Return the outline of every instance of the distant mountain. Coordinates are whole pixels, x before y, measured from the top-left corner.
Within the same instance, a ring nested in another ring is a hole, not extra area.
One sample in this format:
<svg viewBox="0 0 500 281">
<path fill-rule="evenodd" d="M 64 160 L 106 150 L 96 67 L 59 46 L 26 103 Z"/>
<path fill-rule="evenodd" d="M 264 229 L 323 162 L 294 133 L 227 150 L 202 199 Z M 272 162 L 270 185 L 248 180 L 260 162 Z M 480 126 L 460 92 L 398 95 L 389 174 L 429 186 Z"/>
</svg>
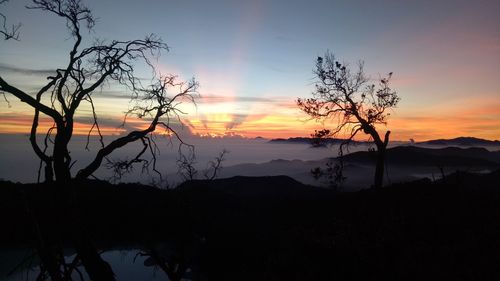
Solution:
<svg viewBox="0 0 500 281">
<path fill-rule="evenodd" d="M 413 144 L 420 145 L 428 145 L 451 146 L 495 146 L 493 145 L 500 146 L 500 140 L 488 140 L 479 138 L 471 137 L 459 137 L 451 139 L 442 139 L 430 140 L 421 142 L 417 142 Z M 312 144 L 314 139 L 307 137 L 293 137 L 291 138 L 278 138 L 269 140 L 270 143 L 279 143 Z M 346 140 L 339 138 L 328 138 L 324 140 L 324 145 L 333 145 L 340 144 Z M 367 144 L 372 143 L 367 141 L 352 141 L 351 143 L 355 145 L 358 144 Z M 395 142 L 391 141 L 391 143 L 396 144 L 401 142 Z"/>
<path fill-rule="evenodd" d="M 308 137 L 293 137 L 291 138 L 278 138 L 269 140 L 269 143 L 283 143 L 302 144 L 308 144 L 312 145 L 313 143 L 313 139 Z M 340 144 L 345 141 L 345 139 L 335 138 L 327 138 L 323 140 L 324 145 L 331 145 Z M 361 141 L 353 141 L 350 143 L 354 145 L 359 144 L 364 144 L 369 142 Z"/>
<path fill-rule="evenodd" d="M 466 148 L 450 147 L 437 149 L 433 149 L 414 146 L 397 146 L 387 150 L 386 162 L 388 165 L 409 166 L 436 166 L 459 167 L 496 167 L 500 166 L 500 152 L 491 152 L 484 148 L 476 148 L 478 147 Z M 344 156 L 344 160 L 348 162 L 361 163 L 375 163 L 376 159 L 375 152 L 361 151 Z"/>
<path fill-rule="evenodd" d="M 446 174 L 459 170 L 466 171 L 492 171 L 500 168 L 500 151 L 496 152 L 489 151 L 484 148 L 461 148 L 457 147 L 437 148 L 429 148 L 408 145 L 388 148 L 386 163 L 391 182 L 399 182 L 426 177 L 431 178 L 433 174 L 439 175 L 442 168 Z M 247 176 L 270 176 L 285 175 L 303 183 L 313 185 L 319 185 L 323 183 L 314 179 L 311 174 L 310 170 L 319 167 L 324 168 L 331 157 L 313 161 L 291 160 L 278 159 L 263 163 L 247 163 L 224 167 L 221 172 L 220 177 Z M 344 156 L 344 173 L 348 178 L 344 185 L 344 190 L 356 190 L 370 186 L 372 182 L 376 159 L 376 152 L 364 151 L 359 151 Z"/>
<path fill-rule="evenodd" d="M 417 144 L 430 145 L 455 146 L 485 146 L 496 145 L 500 146 L 500 141 L 496 140 L 488 140 L 479 138 L 471 137 L 456 137 L 458 138 L 448 139 L 439 139 L 426 141 L 422 142 L 418 142 Z"/>
</svg>

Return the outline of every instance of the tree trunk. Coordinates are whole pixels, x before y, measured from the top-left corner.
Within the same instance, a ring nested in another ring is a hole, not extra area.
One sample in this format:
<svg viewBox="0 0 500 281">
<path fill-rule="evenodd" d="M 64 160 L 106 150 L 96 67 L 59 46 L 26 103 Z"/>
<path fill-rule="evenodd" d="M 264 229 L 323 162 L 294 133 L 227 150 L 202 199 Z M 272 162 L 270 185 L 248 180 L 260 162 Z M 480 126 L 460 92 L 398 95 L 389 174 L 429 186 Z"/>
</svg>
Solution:
<svg viewBox="0 0 500 281">
<path fill-rule="evenodd" d="M 55 138 L 54 143 L 53 162 L 53 166 L 55 178 L 58 183 L 66 183 L 71 180 L 71 176 L 69 164 L 66 158 L 67 154 L 68 154 L 67 149 L 67 142 L 60 129 L 58 127 L 58 131 Z"/>
<path fill-rule="evenodd" d="M 385 165 L 386 150 L 389 139 L 390 131 L 387 131 L 385 135 L 384 141 L 380 143 L 376 143 L 377 147 L 377 158 L 375 174 L 374 179 L 374 188 L 380 188 L 383 186 L 383 182 Z"/>
<path fill-rule="evenodd" d="M 374 188 L 381 188 L 383 184 L 384 169 L 385 161 L 385 155 L 386 151 L 385 147 L 382 147 L 377 149 L 377 158 L 375 174 L 374 181 Z"/>
<path fill-rule="evenodd" d="M 44 171 L 45 181 L 47 183 L 52 183 L 53 181 L 54 173 L 53 175 L 53 170 L 52 161 L 47 161 L 49 162 L 46 162 Z"/>
</svg>

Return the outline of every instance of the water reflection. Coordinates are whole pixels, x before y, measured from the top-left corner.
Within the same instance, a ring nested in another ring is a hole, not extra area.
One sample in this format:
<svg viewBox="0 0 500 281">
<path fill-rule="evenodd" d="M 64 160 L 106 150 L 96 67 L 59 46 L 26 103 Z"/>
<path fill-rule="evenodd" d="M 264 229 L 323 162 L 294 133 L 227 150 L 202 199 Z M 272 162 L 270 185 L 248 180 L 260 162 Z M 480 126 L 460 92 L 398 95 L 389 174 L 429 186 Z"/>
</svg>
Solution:
<svg viewBox="0 0 500 281">
<path fill-rule="evenodd" d="M 101 253 L 102 259 L 107 262 L 112 267 L 116 280 L 132 281 L 139 280 L 201 280 L 200 274 L 189 265 L 184 262 L 185 260 L 178 251 L 179 247 L 174 247 L 170 245 L 165 244 L 155 247 L 155 250 L 133 249 L 112 249 Z M 0 251 L 0 281 L 26 281 L 51 280 L 46 274 L 41 275 L 40 266 L 40 260 L 33 250 L 27 249 L 18 249 L 14 250 L 4 250 Z M 80 263 L 73 271 L 69 280 L 90 280 L 90 279 L 83 266 Z M 77 257 L 73 250 L 65 249 L 64 256 L 66 263 L 71 264 Z"/>
</svg>

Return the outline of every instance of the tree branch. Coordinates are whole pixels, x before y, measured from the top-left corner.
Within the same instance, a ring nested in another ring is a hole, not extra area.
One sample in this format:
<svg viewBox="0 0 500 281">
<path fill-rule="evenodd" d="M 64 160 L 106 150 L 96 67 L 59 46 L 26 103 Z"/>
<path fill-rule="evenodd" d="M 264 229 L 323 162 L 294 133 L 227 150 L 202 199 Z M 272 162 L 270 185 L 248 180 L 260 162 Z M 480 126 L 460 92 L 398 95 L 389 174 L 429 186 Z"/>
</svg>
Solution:
<svg viewBox="0 0 500 281">
<path fill-rule="evenodd" d="M 16 97 L 22 102 L 26 103 L 36 109 L 49 116 L 58 124 L 63 125 L 63 119 L 61 115 L 55 110 L 43 104 L 21 90 L 9 84 L 0 76 L 0 91 L 4 91 L 10 93 Z"/>
<path fill-rule="evenodd" d="M 0 34 L 4 36 L 4 40 L 10 40 L 10 39 L 14 40 L 19 41 L 19 36 L 20 32 L 19 31 L 22 25 L 21 23 L 11 25 L 9 29 L 7 26 L 7 20 L 6 16 L 2 13 L 0 13 L 0 18 L 2 18 L 2 26 L 0 30 Z M 0 0 L 0 5 L 4 4 L 5 3 L 9 1 L 7 0 Z"/>
</svg>

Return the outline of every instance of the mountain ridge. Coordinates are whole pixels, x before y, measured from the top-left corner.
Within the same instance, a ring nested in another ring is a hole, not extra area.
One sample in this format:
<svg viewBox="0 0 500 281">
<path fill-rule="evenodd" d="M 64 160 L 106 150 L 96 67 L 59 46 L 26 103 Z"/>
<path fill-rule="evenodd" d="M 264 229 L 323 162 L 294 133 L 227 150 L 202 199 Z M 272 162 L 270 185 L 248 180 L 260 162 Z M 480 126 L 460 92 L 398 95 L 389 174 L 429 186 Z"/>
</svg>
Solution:
<svg viewBox="0 0 500 281">
<path fill-rule="evenodd" d="M 434 139 L 425 141 L 413 142 L 402 142 L 404 143 L 422 145 L 445 145 L 449 146 L 453 145 L 462 146 L 481 146 L 500 145 L 500 140 L 490 140 L 481 138 L 473 137 L 467 137 L 461 136 L 456 138 L 444 139 L 446 138 L 438 139 Z M 304 143 L 312 145 L 314 138 L 308 137 L 292 137 L 288 138 L 275 138 L 268 141 L 270 143 L 291 143 L 304 144 Z M 345 141 L 345 139 L 339 138 L 325 138 L 322 142 L 326 145 L 331 145 L 340 144 Z M 357 145 L 358 144 L 369 144 L 372 142 L 366 141 L 351 141 L 351 144 Z M 400 143 L 403 141 L 391 141 L 391 143 Z"/>
<path fill-rule="evenodd" d="M 417 144 L 438 145 L 449 145 L 470 146 L 491 145 L 500 145 L 500 141 L 498 140 L 491 140 L 473 137 L 455 137 L 457 138 L 447 139 L 438 139 L 425 141 L 421 142 L 417 142 Z"/>
</svg>

